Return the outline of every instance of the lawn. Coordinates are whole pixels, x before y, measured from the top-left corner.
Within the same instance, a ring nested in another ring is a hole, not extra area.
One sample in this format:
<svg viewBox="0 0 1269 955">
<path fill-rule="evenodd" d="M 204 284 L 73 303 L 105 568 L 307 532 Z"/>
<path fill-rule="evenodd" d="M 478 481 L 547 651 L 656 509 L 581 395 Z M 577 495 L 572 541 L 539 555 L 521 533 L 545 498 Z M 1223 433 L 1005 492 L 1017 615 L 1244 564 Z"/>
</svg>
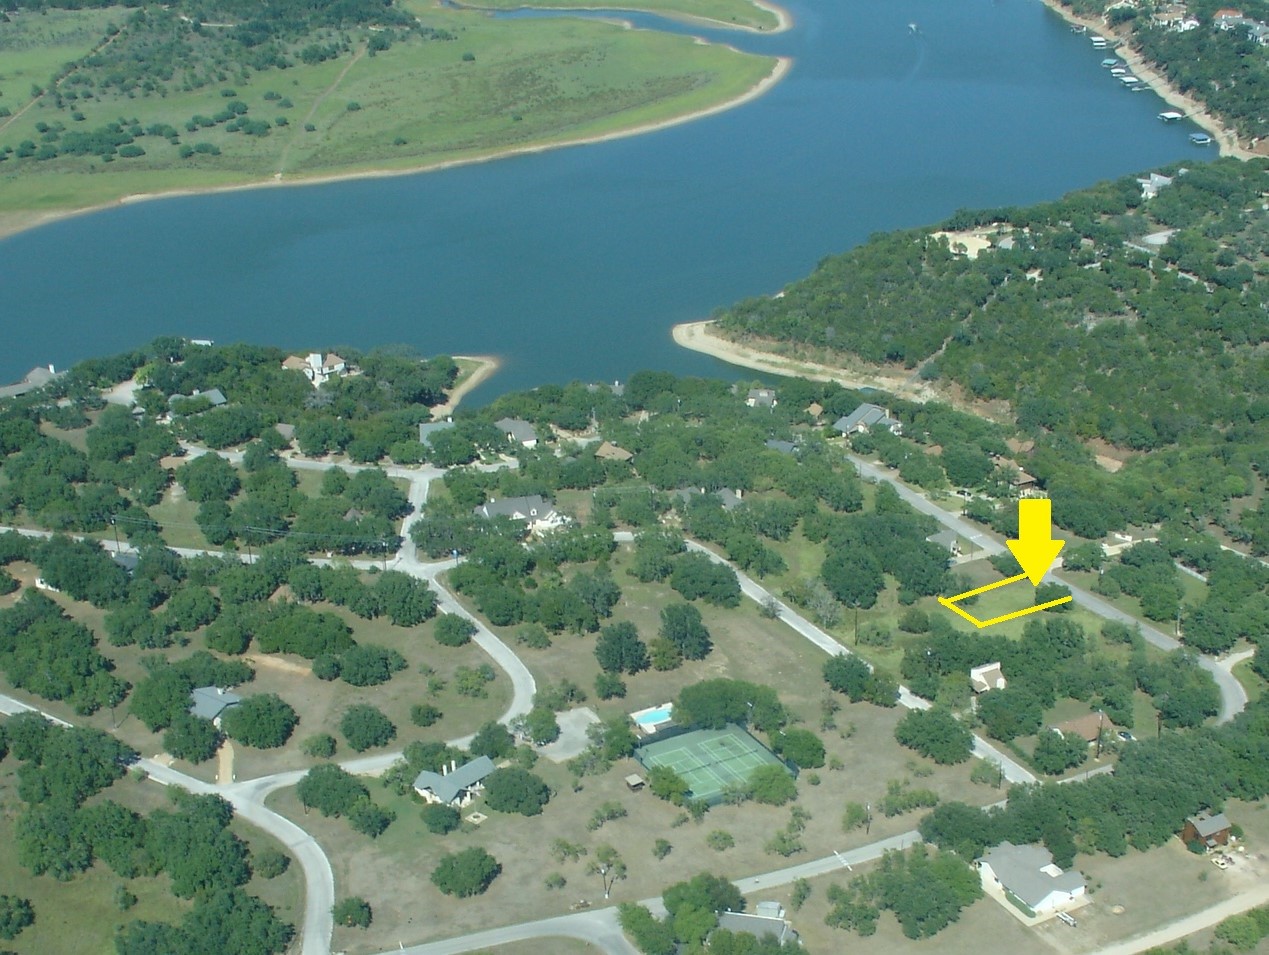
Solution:
<svg viewBox="0 0 1269 955">
<path fill-rule="evenodd" d="M 1247 694 L 1249 703 L 1253 703 L 1264 694 L 1266 687 L 1266 680 L 1252 669 L 1251 660 L 1234 665 L 1232 672 L 1235 677 L 1243 687 Z"/>
<path fill-rule="evenodd" d="M 592 853 L 602 842 L 616 846 L 629 868 L 628 878 L 614 887 L 613 902 L 657 895 L 666 884 L 690 877 L 705 868 L 735 879 L 912 829 L 920 812 L 887 818 L 875 809 L 871 830 L 841 831 L 841 818 L 845 802 L 880 804 L 890 781 L 933 790 L 942 798 L 985 804 L 1000 799 L 1000 790 L 968 782 L 971 763 L 941 768 L 897 747 L 892 734 L 904 710 L 845 703 L 827 728 L 820 731 L 824 686 L 818 674 L 825 654 L 779 622 L 763 618 L 750 601 L 733 610 L 700 605 L 716 646 L 708 658 L 665 673 L 647 672 L 628 677 L 629 693 L 625 700 L 586 703 L 604 715 L 627 712 L 674 697 L 682 686 L 709 677 L 726 676 L 773 684 L 797 721 L 821 733 L 832 769 L 806 770 L 800 775 L 798 804 L 811 814 L 802 841 L 807 848 L 787 859 L 765 850 L 769 838 L 789 821 L 789 809 L 754 805 L 713 807 L 701 823 L 681 822 L 681 811 L 646 792 L 629 793 L 622 778 L 641 769 L 633 760 L 621 761 L 600 777 L 583 777 L 577 787 L 565 768 L 541 759 L 536 768 L 556 793 L 542 815 L 529 819 L 490 812 L 479 801 L 472 806 L 491 817 L 480 827 L 439 838 L 423 829 L 417 800 L 374 789 L 376 799 L 394 810 L 398 817 L 384 837 L 374 842 L 353 832 L 345 822 L 304 815 L 290 790 L 275 795 L 271 804 L 309 829 L 323 845 L 335 866 L 337 895 L 363 895 L 375 909 L 375 921 L 368 933 L 337 931 L 335 946 L 356 953 L 384 950 L 399 941 L 417 942 L 566 912 L 581 897 L 597 904 L 603 899 L 598 877 L 586 874 L 585 861 L 556 863 L 543 855 L 555 838 L 584 843 Z M 439 894 L 428 878 L 438 854 L 472 845 L 482 845 L 502 863 L 504 873 L 481 899 L 453 901 Z M 594 637 L 563 634 L 546 650 L 519 649 L 538 681 L 566 678 L 589 690 L 598 668 L 592 653 Z M 640 584 L 625 574 L 630 549 L 621 547 L 610 563 L 624 593 L 613 619 L 633 621 L 646 639 L 655 634 L 661 605 L 678 597 L 664 584 Z M 629 813 L 592 833 L 578 824 L 609 800 L 620 803 Z M 730 833 L 736 845 L 722 852 L 710 848 L 705 837 L 717 829 Z M 665 837 L 674 848 L 663 861 L 652 857 L 652 841 Z M 568 881 L 563 891 L 547 890 L 542 879 L 556 870 Z"/>
<path fill-rule="evenodd" d="M 91 207 L 136 194 L 372 170 L 404 170 L 610 133 L 689 114 L 739 97 L 772 71 L 774 60 L 671 34 L 582 19 L 496 20 L 479 11 L 445 8 L 419 0 L 411 5 L 425 25 L 453 33 L 458 41 L 403 40 L 372 56 L 364 55 L 367 33 L 351 37 L 356 52 L 320 63 L 233 77 L 224 87 L 249 108 L 251 118 L 275 124 L 266 136 L 245 136 L 218 125 L 189 134 L 183 127 L 195 114 L 215 115 L 225 104 L 221 86 L 122 99 L 106 94 L 59 108 L 46 96 L 0 131 L 0 146 L 40 140 L 37 122 L 90 130 L 116 120 L 122 111 L 144 128 L 165 123 L 181 131 L 179 146 L 150 134 L 138 140 L 146 155 L 105 164 L 97 157 L 65 156 L 43 161 L 14 158 L 0 166 L 0 229 L 28 222 L 32 211 Z M 47 84 L 50 66 L 87 51 L 88 44 L 37 56 L 17 80 L 10 75 L 4 101 L 15 112 L 29 101 L 30 74 Z M 222 154 L 179 158 L 181 145 L 215 145 Z M 86 33 L 94 15 L 85 13 L 78 33 Z M 747 8 L 742 0 L 701 0 Z M 71 108 L 78 109 L 84 120 L 72 120 Z"/>
</svg>

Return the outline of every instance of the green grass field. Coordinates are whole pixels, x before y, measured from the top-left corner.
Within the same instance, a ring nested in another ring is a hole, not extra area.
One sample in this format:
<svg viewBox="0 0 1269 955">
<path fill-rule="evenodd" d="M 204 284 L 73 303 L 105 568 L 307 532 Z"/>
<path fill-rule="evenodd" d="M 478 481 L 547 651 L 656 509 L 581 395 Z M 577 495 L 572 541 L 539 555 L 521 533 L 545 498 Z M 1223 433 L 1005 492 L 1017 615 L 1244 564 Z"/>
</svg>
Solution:
<svg viewBox="0 0 1269 955">
<path fill-rule="evenodd" d="M 748 0 L 618 0 L 610 4 L 584 0 L 477 0 L 467 6 L 487 9 L 546 8 L 579 9 L 587 7 L 652 12 L 672 18 L 693 20 L 702 19 L 743 28 L 765 31 L 775 29 L 780 21 L 774 12 Z"/>
<path fill-rule="evenodd" d="M 772 72 L 775 61 L 681 36 L 577 18 L 502 21 L 478 11 L 442 9 L 419 0 L 405 3 L 428 26 L 449 31 L 457 39 L 442 41 L 410 37 L 373 56 L 366 53 L 366 35 L 352 32 L 353 53 L 315 64 L 227 77 L 222 85 L 127 98 L 109 93 L 56 106 L 50 95 L 31 101 L 31 84 L 46 84 L 57 67 L 89 52 L 111 14 L 122 20 L 118 10 L 58 14 L 59 32 L 39 31 L 26 13 L 16 18 L 28 37 L 28 48 L 4 58 L 0 102 L 15 115 L 0 119 L 0 147 L 42 142 L 38 124 L 63 124 L 67 131 L 91 130 L 123 118 L 142 127 L 168 123 L 180 132 L 178 145 L 153 134 L 135 140 L 146 155 L 104 163 L 99 156 L 61 156 L 45 160 L 10 156 L 0 164 L 0 232 L 28 225 L 35 214 L 107 204 L 128 196 L 377 171 L 403 171 L 610 134 L 686 115 L 736 99 Z M 217 125 L 188 133 L 184 124 L 197 114 L 213 116 L 225 106 L 227 88 L 249 109 L 249 118 L 274 124 L 266 136 L 248 136 Z M 205 144 L 219 148 L 220 155 L 178 156 L 181 147 Z M 707 0 L 725 7 L 741 0 Z"/>
</svg>

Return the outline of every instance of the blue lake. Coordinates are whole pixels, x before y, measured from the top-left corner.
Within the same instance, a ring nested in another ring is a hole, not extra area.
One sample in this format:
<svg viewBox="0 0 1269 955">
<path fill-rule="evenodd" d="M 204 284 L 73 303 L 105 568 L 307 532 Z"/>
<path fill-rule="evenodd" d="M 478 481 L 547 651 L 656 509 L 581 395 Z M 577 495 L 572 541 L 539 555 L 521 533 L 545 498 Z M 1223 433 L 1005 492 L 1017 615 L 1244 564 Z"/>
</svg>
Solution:
<svg viewBox="0 0 1269 955">
<path fill-rule="evenodd" d="M 273 343 L 303 349 L 409 342 L 425 353 L 496 353 L 505 366 L 474 398 L 546 382 L 623 379 L 643 367 L 736 377 L 735 368 L 674 346 L 669 329 L 746 296 L 774 292 L 874 232 L 936 221 L 959 208 L 1034 203 L 1095 182 L 1181 159 L 1197 162 L 1215 155 L 1188 144 L 1189 123 L 1164 125 L 1155 116 L 1165 105 L 1151 93 L 1129 94 L 1098 63 L 1105 56 L 1036 0 L 806 0 L 787 4 L 797 26 L 785 34 L 767 37 L 690 29 L 746 49 L 795 57 L 790 75 L 767 95 L 741 108 L 656 133 L 414 176 L 161 200 L 71 219 L 0 241 L 0 308 L 8 346 L 0 355 L 0 381 L 13 380 L 31 366 L 126 350 L 160 334 Z"/>
</svg>

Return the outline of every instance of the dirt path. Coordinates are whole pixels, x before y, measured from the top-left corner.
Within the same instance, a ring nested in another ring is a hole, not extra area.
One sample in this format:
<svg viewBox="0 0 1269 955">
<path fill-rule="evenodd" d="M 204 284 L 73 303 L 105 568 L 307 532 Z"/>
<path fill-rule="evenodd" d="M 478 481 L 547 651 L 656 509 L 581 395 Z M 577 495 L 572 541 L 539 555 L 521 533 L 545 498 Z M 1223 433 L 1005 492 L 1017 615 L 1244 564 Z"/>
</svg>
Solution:
<svg viewBox="0 0 1269 955">
<path fill-rule="evenodd" d="M 32 108 L 52 89 L 57 89 L 67 79 L 77 71 L 73 69 L 60 79 L 50 88 L 43 89 L 38 96 L 33 97 L 26 105 L 0 123 L 0 133 Z M 112 34 L 86 54 L 84 58 L 97 54 L 107 47 L 123 34 L 122 26 L 116 33 Z"/>
<path fill-rule="evenodd" d="M 257 666 L 306 677 L 311 675 L 311 668 L 281 658 L 258 654 L 246 654 L 244 659 Z"/>
<path fill-rule="evenodd" d="M 1192 915 L 1175 920 L 1147 934 L 1102 948 L 1092 955 L 1130 955 L 1172 942 L 1214 925 L 1227 918 L 1263 904 L 1269 903 L 1269 884 L 1263 884 Z"/>
<path fill-rule="evenodd" d="M 352 68 L 365 54 L 367 48 L 364 44 L 357 51 L 349 62 L 339 74 L 328 88 L 318 95 L 302 121 L 293 128 L 292 136 L 285 147 L 279 159 L 277 169 L 274 175 L 274 179 L 281 179 L 285 170 L 288 157 L 296 138 L 305 134 L 305 128 L 321 105 L 340 84 Z"/>
<path fill-rule="evenodd" d="M 235 781 L 234 766 L 235 751 L 232 743 L 229 739 L 225 739 L 220 748 L 218 754 L 217 784 L 227 785 Z"/>
</svg>

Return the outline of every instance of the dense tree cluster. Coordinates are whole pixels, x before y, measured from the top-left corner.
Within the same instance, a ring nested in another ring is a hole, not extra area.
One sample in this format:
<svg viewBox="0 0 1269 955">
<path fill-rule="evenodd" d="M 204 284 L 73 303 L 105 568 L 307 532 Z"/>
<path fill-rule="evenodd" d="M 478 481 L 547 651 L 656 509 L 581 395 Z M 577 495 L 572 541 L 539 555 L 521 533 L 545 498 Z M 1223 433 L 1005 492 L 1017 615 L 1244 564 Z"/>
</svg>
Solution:
<svg viewBox="0 0 1269 955">
<path fill-rule="evenodd" d="M 10 684 L 47 699 L 67 701 L 78 713 L 89 714 L 103 707 L 113 707 L 122 701 L 129 686 L 112 674 L 113 664 L 98 652 L 95 638 L 89 629 L 65 615 L 58 604 L 33 588 L 24 593 L 14 606 L 0 611 L 0 666 Z"/>
<path fill-rule="evenodd" d="M 825 923 L 835 927 L 853 930 L 865 936 L 874 934 L 881 911 L 889 910 L 894 914 L 905 936 L 915 939 L 933 936 L 959 918 L 961 910 L 981 897 L 982 890 L 978 873 L 965 861 L 950 851 L 931 851 L 920 844 L 906 853 L 888 851 L 875 871 L 852 880 L 847 887 L 832 885 L 827 892 L 832 906 Z"/>
<path fill-rule="evenodd" d="M 985 847 L 1007 840 L 1020 844 L 1043 842 L 1053 853 L 1057 864 L 1067 866 L 1076 851 L 1102 851 L 1114 856 L 1123 855 L 1130 846 L 1143 850 L 1162 844 L 1181 830 L 1186 817 L 1206 808 L 1219 807 L 1232 797 L 1254 802 L 1269 793 L 1269 764 L 1264 755 L 1269 732 L 1269 706 L 1262 698 L 1227 725 L 1184 732 L 1165 732 L 1157 739 L 1140 739 L 1121 754 L 1115 773 L 1064 785 L 1050 784 L 1011 788 L 1006 807 L 985 811 L 959 803 L 943 803 L 921 822 L 922 835 L 929 841 L 954 850 L 966 860 L 976 858 Z"/>
</svg>

